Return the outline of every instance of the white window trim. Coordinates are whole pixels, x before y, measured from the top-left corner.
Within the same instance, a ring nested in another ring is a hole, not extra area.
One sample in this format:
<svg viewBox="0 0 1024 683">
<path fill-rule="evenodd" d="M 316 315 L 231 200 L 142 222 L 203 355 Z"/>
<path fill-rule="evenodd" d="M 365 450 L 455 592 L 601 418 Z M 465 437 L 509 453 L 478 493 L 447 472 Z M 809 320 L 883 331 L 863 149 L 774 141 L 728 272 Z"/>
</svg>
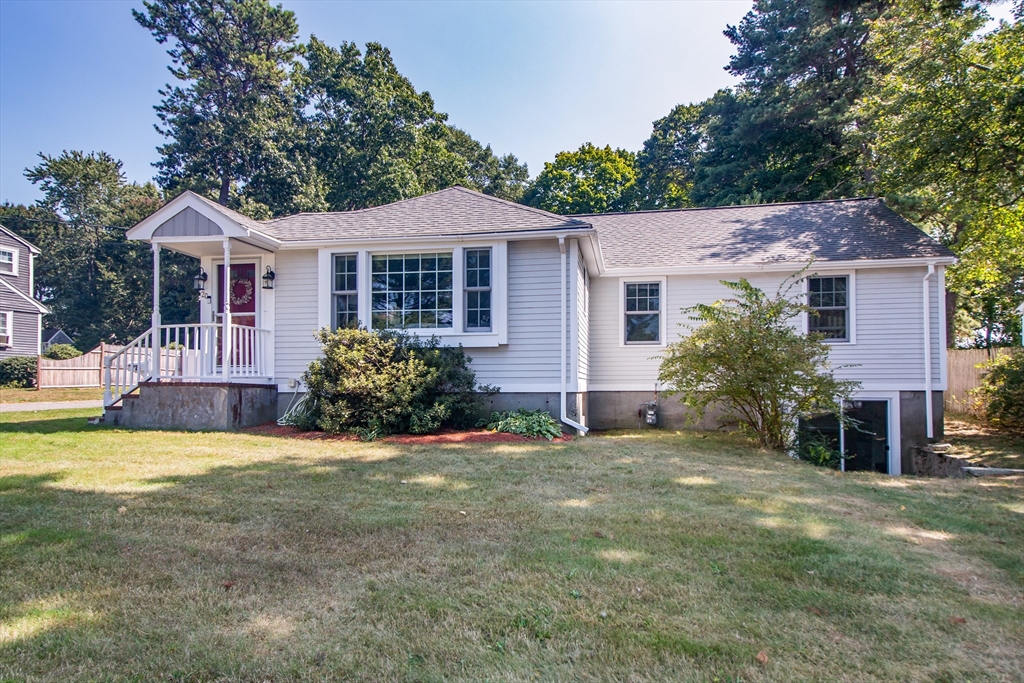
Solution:
<svg viewBox="0 0 1024 683">
<path fill-rule="evenodd" d="M 337 317 L 337 306 L 335 300 L 336 295 L 347 295 L 352 294 L 356 295 L 357 305 L 356 319 L 358 323 L 361 319 L 359 311 L 360 296 L 359 279 L 362 269 L 362 261 L 360 252 L 356 251 L 351 251 L 345 252 L 339 251 L 331 254 L 330 261 L 332 274 L 330 280 L 330 293 L 331 321 L 330 326 L 332 330 L 339 328 Z M 338 290 L 334 289 L 336 260 L 340 256 L 356 256 L 356 290 L 352 291 L 346 290 Z"/>
<path fill-rule="evenodd" d="M 14 311 L 0 311 L 0 315 L 4 318 L 6 332 L 8 336 L 7 348 L 13 347 L 15 341 L 13 332 L 14 318 Z M 37 317 L 41 320 L 41 315 Z"/>
<path fill-rule="evenodd" d="M 620 347 L 658 348 L 667 346 L 667 276 L 656 277 L 627 277 L 619 278 L 618 293 L 618 338 Z M 647 283 L 660 283 L 659 332 L 659 342 L 640 342 L 626 343 L 625 338 L 625 293 L 627 284 L 644 284 Z"/>
<path fill-rule="evenodd" d="M 857 341 L 856 270 L 838 270 L 834 271 L 822 270 L 816 270 L 815 272 L 806 276 L 802 282 L 802 299 L 805 304 L 809 304 L 809 279 L 816 277 L 847 277 L 847 293 L 848 297 L 847 306 L 847 339 L 823 339 L 825 343 L 845 346 L 856 345 Z M 802 317 L 802 332 L 806 335 L 809 331 L 809 313 L 805 313 Z"/>
<path fill-rule="evenodd" d="M 20 255 L 20 251 L 17 247 L 0 246 L 0 251 L 6 251 L 13 254 L 12 267 L 12 272 L 7 272 L 0 269 L 0 275 L 15 277 L 19 276 Z"/>
<path fill-rule="evenodd" d="M 358 317 L 361 326 L 371 330 L 371 260 L 373 255 L 452 252 L 453 258 L 453 324 L 451 328 L 405 328 L 407 333 L 425 337 L 436 336 L 442 344 L 454 346 L 460 344 L 467 348 L 481 348 L 496 347 L 508 343 L 508 253 L 506 241 L 466 240 L 457 244 L 447 244 L 411 242 L 407 244 L 376 247 L 372 245 L 342 245 L 320 249 L 318 253 L 318 328 L 330 328 L 332 320 L 333 286 L 333 254 L 359 253 L 357 267 L 359 312 Z M 464 249 L 491 249 L 491 290 L 492 324 L 490 331 L 465 331 Z"/>
<path fill-rule="evenodd" d="M 468 334 L 486 334 L 492 332 L 494 325 L 493 313 L 493 249 L 489 247 L 468 247 L 462 249 L 462 262 L 463 280 L 465 279 L 465 274 L 468 267 L 466 260 L 466 251 L 487 251 L 489 255 L 489 261 L 492 262 L 488 267 L 490 284 L 485 287 L 478 286 L 470 290 L 464 281 L 462 289 L 463 291 L 463 331 Z M 469 328 L 466 319 L 468 312 L 468 296 L 466 296 L 469 291 L 481 292 L 486 291 L 492 298 L 490 307 L 491 319 L 491 324 L 487 327 Z"/>
</svg>

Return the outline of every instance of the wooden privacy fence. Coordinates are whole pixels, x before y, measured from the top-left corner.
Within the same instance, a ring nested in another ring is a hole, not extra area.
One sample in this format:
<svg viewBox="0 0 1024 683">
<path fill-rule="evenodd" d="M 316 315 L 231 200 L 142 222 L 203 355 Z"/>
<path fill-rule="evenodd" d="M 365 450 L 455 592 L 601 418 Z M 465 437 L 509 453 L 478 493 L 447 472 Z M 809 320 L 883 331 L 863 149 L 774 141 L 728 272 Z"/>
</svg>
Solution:
<svg viewBox="0 0 1024 683">
<path fill-rule="evenodd" d="M 37 387 L 41 389 L 46 388 L 56 388 L 99 387 L 103 386 L 103 359 L 113 355 L 125 347 L 112 345 L 101 344 L 95 349 L 75 358 L 60 360 L 49 359 L 39 356 L 37 363 Z"/>
<path fill-rule="evenodd" d="M 951 413 L 964 413 L 982 417 L 985 412 L 985 403 L 972 391 L 981 386 L 984 369 L 978 366 L 982 365 L 995 358 L 1016 351 L 1008 348 L 997 348 L 990 352 L 984 349 L 948 350 L 948 388 L 944 395 L 944 410 Z"/>
</svg>

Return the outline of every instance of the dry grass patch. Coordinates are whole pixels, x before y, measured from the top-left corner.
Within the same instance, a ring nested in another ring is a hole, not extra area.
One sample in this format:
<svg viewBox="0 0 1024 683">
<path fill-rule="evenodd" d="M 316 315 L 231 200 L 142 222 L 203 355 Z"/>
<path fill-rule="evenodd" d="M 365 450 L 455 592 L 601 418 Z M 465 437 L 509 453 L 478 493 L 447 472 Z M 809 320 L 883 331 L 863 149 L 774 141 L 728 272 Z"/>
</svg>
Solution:
<svg viewBox="0 0 1024 683">
<path fill-rule="evenodd" d="M 266 435 L 133 432 L 86 426 L 80 412 L 0 417 L 0 680 L 510 680 L 859 681 L 1016 680 L 1023 669 L 1024 524 L 1010 509 L 1024 502 L 1024 482 L 1014 481 L 892 479 L 864 472 L 840 476 L 755 449 L 734 436 L 660 433 L 611 434 L 564 443 L 408 445 L 280 438 Z"/>
<path fill-rule="evenodd" d="M 952 455 L 970 460 L 979 465 L 1020 469 L 1024 469 L 1024 435 L 993 427 L 983 420 L 967 415 L 948 415 L 945 422 L 945 438 L 953 447 Z"/>
</svg>

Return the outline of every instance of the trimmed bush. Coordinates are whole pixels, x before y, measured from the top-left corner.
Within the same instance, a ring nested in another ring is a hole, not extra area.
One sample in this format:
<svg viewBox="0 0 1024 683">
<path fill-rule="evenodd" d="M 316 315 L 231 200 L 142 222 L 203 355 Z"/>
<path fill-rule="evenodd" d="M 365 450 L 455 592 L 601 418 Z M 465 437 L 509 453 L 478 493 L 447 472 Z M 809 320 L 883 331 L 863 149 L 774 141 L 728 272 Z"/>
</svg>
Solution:
<svg viewBox="0 0 1024 683">
<path fill-rule="evenodd" d="M 1015 353 L 997 358 L 988 365 L 980 392 L 987 400 L 986 414 L 989 420 L 998 425 L 1024 432 L 1024 350 Z"/>
<path fill-rule="evenodd" d="M 520 409 L 515 411 L 501 412 L 495 412 L 487 419 L 482 421 L 477 425 L 494 431 L 516 434 L 532 438 L 542 437 L 551 440 L 562 435 L 561 425 L 545 411 Z"/>
<path fill-rule="evenodd" d="M 79 357 L 83 353 L 73 346 L 68 344 L 53 344 L 42 354 L 46 359 L 63 360 Z"/>
<path fill-rule="evenodd" d="M 330 433 L 355 432 L 364 438 L 396 433 L 424 434 L 434 432 L 444 426 L 463 427 L 474 424 L 478 418 L 480 393 L 495 393 L 495 388 L 476 385 L 475 374 L 468 366 L 469 358 L 461 347 L 441 346 L 436 338 L 426 339 L 398 331 L 368 331 L 364 329 L 341 328 L 335 331 L 321 330 L 316 336 L 323 349 L 323 357 L 313 360 L 302 377 L 308 391 L 303 407 L 293 418 L 297 427 L 308 430 L 315 429 Z"/>
<path fill-rule="evenodd" d="M 34 386 L 36 381 L 37 361 L 36 356 L 16 356 L 0 360 L 0 387 L 22 388 Z"/>
</svg>

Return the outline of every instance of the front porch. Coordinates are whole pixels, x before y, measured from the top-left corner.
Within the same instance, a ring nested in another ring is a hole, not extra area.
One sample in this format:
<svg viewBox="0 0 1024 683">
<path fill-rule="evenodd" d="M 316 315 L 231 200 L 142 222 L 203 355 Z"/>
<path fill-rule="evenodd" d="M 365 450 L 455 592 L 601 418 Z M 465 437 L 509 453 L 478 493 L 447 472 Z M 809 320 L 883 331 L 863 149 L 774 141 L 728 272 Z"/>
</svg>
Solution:
<svg viewBox="0 0 1024 683">
<path fill-rule="evenodd" d="M 153 255 L 152 325 L 149 329 L 104 362 L 104 413 L 114 422 L 128 426 L 197 429 L 229 429 L 274 419 L 275 413 L 264 408 L 277 401 L 274 380 L 273 286 L 276 240 L 254 229 L 254 222 L 187 192 L 129 231 L 129 238 L 149 241 Z M 161 318 L 160 256 L 164 249 L 198 258 L 194 286 L 197 297 L 198 322 L 165 325 Z"/>
</svg>

